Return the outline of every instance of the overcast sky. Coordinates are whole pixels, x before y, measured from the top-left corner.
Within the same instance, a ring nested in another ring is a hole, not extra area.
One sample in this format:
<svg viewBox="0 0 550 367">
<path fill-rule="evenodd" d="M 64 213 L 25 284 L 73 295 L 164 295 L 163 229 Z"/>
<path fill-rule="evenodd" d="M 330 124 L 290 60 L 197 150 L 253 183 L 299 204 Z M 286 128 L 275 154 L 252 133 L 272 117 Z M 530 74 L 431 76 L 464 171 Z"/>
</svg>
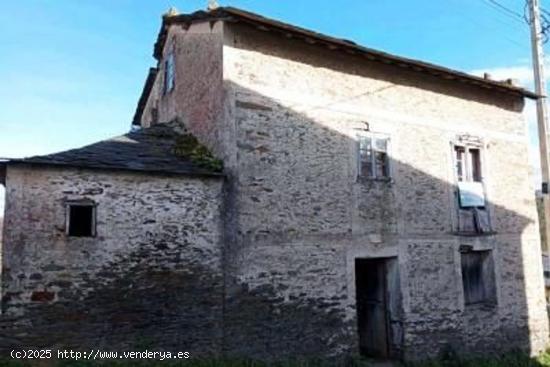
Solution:
<svg viewBox="0 0 550 367">
<path fill-rule="evenodd" d="M 185 0 L 78 0 L 13 0 L 2 2 L 0 14 L 0 81 L 0 157 L 20 157 L 54 152 L 76 147 L 128 131 L 148 68 L 154 65 L 152 50 L 159 29 L 162 13 L 172 5 L 185 13 L 206 7 L 207 1 Z M 328 34 L 352 40 L 363 45 L 477 74 L 488 71 L 498 78 L 518 77 L 525 86 L 531 86 L 529 27 L 514 13 L 523 14 L 523 2 L 519 0 L 497 0 L 512 12 L 503 9 L 490 0 L 392 0 L 286 1 L 236 0 L 220 1 L 220 5 L 231 5 Z M 536 141 L 534 124 L 530 131 L 534 148 Z M 543 6 L 550 10 L 550 0 L 542 0 Z M 4 199 L 0 190 L 0 210 Z M 534 109 L 528 106 L 531 116 Z"/>
</svg>

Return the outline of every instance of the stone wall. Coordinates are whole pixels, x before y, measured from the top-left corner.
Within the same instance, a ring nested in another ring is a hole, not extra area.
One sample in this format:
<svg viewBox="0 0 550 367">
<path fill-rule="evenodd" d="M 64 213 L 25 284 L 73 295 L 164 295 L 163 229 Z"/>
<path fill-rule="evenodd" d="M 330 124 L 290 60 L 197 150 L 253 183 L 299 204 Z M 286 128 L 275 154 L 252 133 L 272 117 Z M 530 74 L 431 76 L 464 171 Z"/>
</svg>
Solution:
<svg viewBox="0 0 550 367">
<path fill-rule="evenodd" d="M 535 353 L 546 347 L 548 331 L 534 195 L 529 178 L 526 126 L 521 114 L 524 102 L 521 98 L 384 64 L 239 24 L 218 22 L 193 24 L 189 29 L 171 26 L 168 41 L 173 34 L 177 51 L 176 87 L 170 96 L 161 96 L 162 70 L 147 105 L 158 104 L 159 121 L 167 121 L 177 116 L 223 160 L 228 177 L 224 222 L 226 335 L 225 354 L 274 359 L 292 356 L 340 356 L 358 353 L 354 262 L 356 258 L 391 258 L 399 262 L 399 287 L 401 294 L 402 354 L 407 359 L 433 357 L 448 352 L 471 353 L 499 352 L 519 348 Z M 451 142 L 466 134 L 481 139 L 483 154 L 482 169 L 493 233 L 485 236 L 467 237 L 457 235 L 458 212 Z M 461 274 L 461 245 L 478 250 L 491 250 L 496 288 L 496 304 L 487 306 L 465 306 Z M 390 136 L 391 181 L 357 180 L 357 133 L 368 126 L 369 130 Z M 145 112 L 142 123 L 147 127 L 149 115 Z"/>
<path fill-rule="evenodd" d="M 224 155 L 225 149 L 220 144 L 221 138 L 226 132 L 222 129 L 215 128 L 224 121 L 221 113 L 223 101 L 222 59 L 223 39 L 223 22 L 208 23 L 192 24 L 187 27 L 175 25 L 169 28 L 161 59 L 158 62 L 158 73 L 142 115 L 141 125 L 147 127 L 154 123 L 152 115 L 156 115 L 157 122 L 168 122 L 177 117 L 183 120 L 186 126 L 220 159 L 227 159 Z M 171 52 L 174 56 L 175 63 L 174 82 L 174 88 L 167 93 L 164 92 L 165 58 Z"/>
<path fill-rule="evenodd" d="M 312 332 L 304 336 L 300 328 L 278 332 L 253 333 L 244 354 L 264 355 L 264 345 L 286 346 L 270 353 L 305 354 L 316 352 L 326 356 L 357 353 L 354 258 L 399 258 L 404 332 L 403 356 L 407 359 L 432 357 L 451 351 L 462 353 L 500 352 L 517 348 L 536 353 L 546 347 L 548 326 L 545 308 L 536 212 L 528 162 L 526 128 L 521 112 L 523 105 L 522 99 L 401 69 L 232 23 L 224 28 L 225 119 L 234 122 L 234 143 L 226 154 L 235 159 L 225 164 L 233 178 L 231 227 L 226 227 L 228 254 L 227 283 L 234 282 L 236 290 L 228 286 L 228 297 L 237 297 L 244 283 L 247 290 L 271 300 L 271 314 L 289 314 L 284 307 L 322 311 L 331 324 L 311 323 Z M 457 207 L 451 142 L 464 133 L 478 137 L 483 141 L 483 170 L 493 235 L 467 238 L 456 234 Z M 497 304 L 487 307 L 464 306 L 459 247 L 466 245 L 478 250 L 492 250 L 497 291 Z M 371 131 L 390 136 L 392 181 L 357 180 L 356 135 L 367 123 Z M 255 325 L 271 326 L 274 317 L 247 308 L 245 314 L 228 306 L 227 310 L 237 322 L 234 331 L 250 326 L 245 322 L 252 313 Z M 314 335 L 324 347 L 305 350 L 307 335 Z M 300 326 L 300 317 L 293 321 Z"/>
<path fill-rule="evenodd" d="M 2 253 L 3 267 L 3 290 L 0 341 L 0 347 L 4 352 L 15 346 L 31 348 L 35 347 L 97 349 L 120 351 L 137 350 L 189 351 L 192 356 L 217 355 L 221 349 L 223 294 L 222 252 L 222 179 L 178 176 L 20 166 L 9 166 L 7 176 L 4 244 Z M 97 235 L 93 237 L 71 237 L 66 234 L 66 201 L 92 199 L 97 205 Z"/>
</svg>

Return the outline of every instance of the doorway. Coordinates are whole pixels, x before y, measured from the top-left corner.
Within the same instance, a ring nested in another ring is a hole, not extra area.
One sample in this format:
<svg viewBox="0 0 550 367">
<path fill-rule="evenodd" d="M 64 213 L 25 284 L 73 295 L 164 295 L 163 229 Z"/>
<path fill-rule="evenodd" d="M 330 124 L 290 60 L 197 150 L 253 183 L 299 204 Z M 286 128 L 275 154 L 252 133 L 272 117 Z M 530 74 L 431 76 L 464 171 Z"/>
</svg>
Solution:
<svg viewBox="0 0 550 367">
<path fill-rule="evenodd" d="M 368 259 L 355 259 L 355 275 L 357 315 L 360 353 L 364 356 L 387 359 L 396 359 L 400 358 L 402 346 L 402 326 L 401 295 L 399 283 L 399 271 L 397 258 L 370 258 Z"/>
</svg>

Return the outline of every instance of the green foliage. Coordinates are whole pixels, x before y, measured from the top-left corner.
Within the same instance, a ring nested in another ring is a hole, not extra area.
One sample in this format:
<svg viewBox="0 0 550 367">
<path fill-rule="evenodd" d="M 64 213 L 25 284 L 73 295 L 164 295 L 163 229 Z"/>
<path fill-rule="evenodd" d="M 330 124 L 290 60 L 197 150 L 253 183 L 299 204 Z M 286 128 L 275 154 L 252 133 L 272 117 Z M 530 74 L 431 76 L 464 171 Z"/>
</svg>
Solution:
<svg viewBox="0 0 550 367">
<path fill-rule="evenodd" d="M 335 365 L 328 362 L 323 362 L 319 360 L 299 361 L 291 361 L 270 363 L 251 360 L 240 360 L 236 359 L 230 360 L 214 359 L 202 360 L 192 359 L 182 360 L 176 362 L 168 361 L 161 361 L 145 360 L 141 361 L 135 360 L 111 360 L 95 361 L 81 360 L 77 361 L 73 360 L 56 360 L 56 363 L 51 360 L 47 361 L 47 366 L 68 367 L 98 367 L 102 366 L 117 367 L 143 366 L 164 367 L 334 367 Z M 24 367 L 37 365 L 30 363 L 6 359 L 0 360 L 0 367 Z M 339 367 L 344 365 L 338 364 Z"/>
<path fill-rule="evenodd" d="M 200 167 L 211 170 L 215 172 L 221 172 L 223 169 L 223 161 L 220 160 L 214 157 L 210 151 L 198 141 L 196 137 L 191 134 L 186 134 L 177 137 L 175 143 L 173 150 L 173 152 L 176 156 L 187 157 L 195 164 Z"/>
<path fill-rule="evenodd" d="M 3 367 L 17 367 L 30 366 L 29 364 L 22 362 L 18 360 L 8 359 L 0 359 L 0 366 Z"/>
<path fill-rule="evenodd" d="M 150 337 L 144 336 L 139 336 L 134 342 L 134 348 L 136 351 L 145 350 L 151 350 L 151 349 L 154 345 L 154 339 Z"/>
<path fill-rule="evenodd" d="M 365 359 L 354 359 L 345 363 L 333 363 L 321 360 L 287 361 L 271 363 L 249 360 L 233 360 L 213 359 L 201 360 L 191 358 L 187 360 L 171 361 L 106 360 L 102 361 L 86 361 L 62 360 L 54 362 L 53 360 L 45 361 L 47 366 L 72 367 L 86 367 L 107 366 L 120 367 L 139 366 L 188 367 L 359 367 L 378 366 Z M 550 367 L 550 351 L 536 358 L 530 358 L 523 354 L 510 354 L 497 358 L 457 359 L 459 358 L 408 364 L 394 364 L 395 367 Z M 36 364 L 8 359 L 0 359 L 0 367 L 18 367 L 35 366 Z"/>
<path fill-rule="evenodd" d="M 519 353 L 509 354 L 500 357 L 488 358 L 462 359 L 452 359 L 441 361 L 434 361 L 412 364 L 407 364 L 406 367 L 550 367 L 550 354 L 547 352 L 536 358 L 531 358 L 524 354 Z"/>
</svg>

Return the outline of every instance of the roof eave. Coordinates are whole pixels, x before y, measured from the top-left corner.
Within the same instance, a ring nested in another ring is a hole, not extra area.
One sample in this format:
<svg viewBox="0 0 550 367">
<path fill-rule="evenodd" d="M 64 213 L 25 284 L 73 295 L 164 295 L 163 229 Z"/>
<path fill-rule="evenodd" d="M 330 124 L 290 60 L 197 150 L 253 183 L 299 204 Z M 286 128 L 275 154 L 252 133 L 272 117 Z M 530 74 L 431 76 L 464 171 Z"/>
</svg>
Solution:
<svg viewBox="0 0 550 367">
<path fill-rule="evenodd" d="M 275 30 L 291 36 L 301 38 L 311 44 L 317 43 L 326 45 L 332 50 L 341 50 L 351 54 L 360 54 L 372 61 L 377 61 L 389 64 L 449 80 L 455 80 L 488 89 L 533 99 L 541 98 L 541 96 L 529 90 L 503 82 L 490 80 L 441 66 L 417 60 L 390 54 L 358 45 L 353 42 L 333 37 L 265 17 L 233 7 L 221 7 L 208 12 L 200 11 L 189 14 L 181 14 L 176 16 L 164 17 L 154 50 L 154 56 L 158 61 L 162 55 L 162 51 L 169 26 L 173 24 L 184 24 L 188 26 L 193 22 L 200 21 L 226 20 L 233 21 L 242 21 L 264 30 Z"/>
<path fill-rule="evenodd" d="M 109 167 L 89 165 L 82 165 L 65 163 L 45 162 L 38 162 L 28 161 L 24 159 L 14 159 L 0 163 L 0 179 L 2 167 L 6 167 L 9 165 L 32 166 L 40 166 L 60 168 L 85 169 L 101 171 L 120 172 L 127 172 L 164 175 L 178 176 L 222 178 L 226 177 L 225 173 L 221 172 L 199 171 L 201 170 L 187 171 L 158 170 L 121 167 Z"/>
<path fill-rule="evenodd" d="M 1 160 L 0 158 L 0 185 L 6 186 L 6 181 L 7 165 L 8 161 L 6 160 Z"/>
<path fill-rule="evenodd" d="M 541 96 L 535 93 L 520 87 L 497 81 L 487 79 L 423 61 L 407 58 L 368 48 L 354 43 L 354 42 L 329 36 L 306 29 L 268 18 L 232 7 L 225 7 L 224 10 L 231 14 L 245 19 L 251 24 L 261 24 L 271 26 L 281 30 L 296 33 L 307 38 L 305 39 L 309 44 L 316 39 L 321 43 L 326 42 L 327 45 L 332 45 L 331 50 L 336 46 L 348 51 L 356 51 L 363 54 L 373 61 L 380 61 L 420 72 L 426 72 L 429 74 L 451 80 L 460 80 L 489 89 L 494 88 L 500 91 L 521 95 L 528 98 L 535 99 L 541 98 Z"/>
<path fill-rule="evenodd" d="M 143 89 L 137 104 L 136 109 L 134 116 L 132 120 L 132 125 L 137 126 L 141 125 L 141 119 L 151 91 L 154 85 L 156 77 L 159 69 L 152 67 L 149 70 Z"/>
</svg>

